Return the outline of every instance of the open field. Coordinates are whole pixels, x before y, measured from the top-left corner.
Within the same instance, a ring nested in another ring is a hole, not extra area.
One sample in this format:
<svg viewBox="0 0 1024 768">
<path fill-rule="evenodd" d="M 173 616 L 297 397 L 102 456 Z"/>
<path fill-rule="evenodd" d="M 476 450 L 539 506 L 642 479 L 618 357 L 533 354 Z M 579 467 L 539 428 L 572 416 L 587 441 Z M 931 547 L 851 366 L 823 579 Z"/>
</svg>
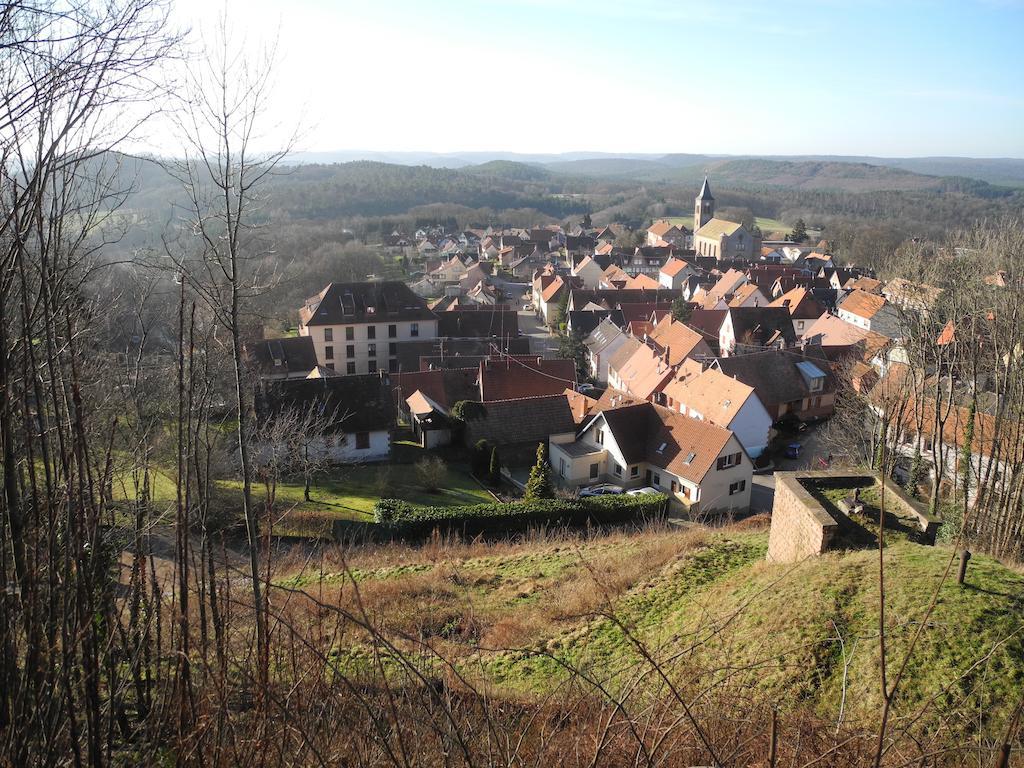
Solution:
<svg viewBox="0 0 1024 768">
<path fill-rule="evenodd" d="M 661 660 L 667 673 L 696 684 L 758 691 L 783 706 L 809 705 L 825 719 L 868 722 L 878 712 L 877 551 L 863 550 L 835 553 L 794 566 L 765 563 L 767 536 L 763 518 L 720 530 L 651 528 L 639 533 L 538 539 L 521 543 L 429 544 L 423 547 L 356 548 L 345 552 L 344 567 L 336 549 L 316 563 L 280 560 L 276 579 L 284 587 L 307 589 L 350 611 L 363 610 L 400 649 L 421 654 L 425 671 L 443 660 L 502 697 L 548 695 L 581 671 L 608 690 L 626 690 L 651 674 L 647 655 Z M 930 706 L 928 724 L 957 711 L 985 711 L 986 721 L 1000 722 L 1024 690 L 1024 577 L 988 557 L 975 557 L 964 588 L 948 578 L 910 664 L 900 697 L 899 717 L 909 720 L 919 707 Z M 891 658 L 901 659 L 953 552 L 896 540 L 887 549 L 887 627 Z M 351 636 L 337 650 L 337 662 L 354 675 L 370 657 L 371 650 Z M 975 723 L 949 722 L 948 729 L 971 728 Z"/>
<path fill-rule="evenodd" d="M 757 227 L 761 229 L 764 236 L 774 232 L 780 232 L 784 234 L 789 234 L 793 229 L 780 220 L 762 217 L 755 217 L 755 223 Z"/>
</svg>

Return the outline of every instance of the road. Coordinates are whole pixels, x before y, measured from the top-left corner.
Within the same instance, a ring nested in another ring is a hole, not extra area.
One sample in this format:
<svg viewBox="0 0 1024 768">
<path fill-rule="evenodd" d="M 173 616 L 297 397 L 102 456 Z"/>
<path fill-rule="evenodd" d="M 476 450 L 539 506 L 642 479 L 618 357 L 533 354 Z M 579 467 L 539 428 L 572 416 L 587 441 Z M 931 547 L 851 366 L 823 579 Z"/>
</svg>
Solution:
<svg viewBox="0 0 1024 768">
<path fill-rule="evenodd" d="M 531 311 L 523 311 L 518 312 L 519 317 L 518 321 L 521 334 L 529 337 L 531 353 L 547 358 L 557 358 L 558 346 L 557 338 L 551 335 L 542 321 Z"/>
<path fill-rule="evenodd" d="M 793 438 L 788 442 L 799 442 L 803 447 L 800 458 L 796 459 L 787 459 L 782 451 L 778 451 L 773 457 L 775 465 L 771 471 L 762 475 L 754 475 L 751 490 L 751 514 L 770 513 L 773 505 L 775 484 L 774 471 L 793 471 L 806 469 L 819 468 L 818 459 L 828 457 L 827 439 L 823 433 L 821 426 L 809 426 L 806 431 Z"/>
</svg>

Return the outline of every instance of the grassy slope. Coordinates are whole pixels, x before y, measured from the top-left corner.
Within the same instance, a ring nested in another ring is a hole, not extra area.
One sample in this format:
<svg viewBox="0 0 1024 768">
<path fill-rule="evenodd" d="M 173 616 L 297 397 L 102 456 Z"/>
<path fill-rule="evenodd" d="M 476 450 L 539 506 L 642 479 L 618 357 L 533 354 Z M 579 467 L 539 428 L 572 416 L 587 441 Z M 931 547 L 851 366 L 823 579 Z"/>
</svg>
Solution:
<svg viewBox="0 0 1024 768">
<path fill-rule="evenodd" d="M 681 665 L 692 674 L 729 668 L 734 683 L 758 687 L 786 702 L 811 699 L 828 716 L 836 715 L 842 694 L 844 672 L 842 634 L 848 664 L 846 710 L 849 717 L 870 716 L 880 705 L 877 677 L 877 553 L 870 550 L 831 555 L 794 567 L 764 563 L 766 540 L 763 536 L 724 536 L 668 569 L 660 577 L 625 596 L 616 606 L 621 618 L 637 638 L 663 656 L 699 644 Z M 934 696 L 939 711 L 951 710 L 967 699 L 981 712 L 1008 706 L 1020 696 L 1024 680 L 1024 578 L 987 557 L 972 559 L 968 588 L 947 582 L 901 688 L 899 712 L 907 716 Z M 949 557 L 949 551 L 901 542 L 887 550 L 887 624 L 890 635 L 890 665 L 900 662 Z M 613 679 L 641 662 L 623 631 L 612 620 L 604 619 L 551 640 L 546 646 L 567 663 L 600 670 Z M 500 675 L 535 685 L 557 672 L 555 663 L 536 656 L 511 666 L 504 659 L 496 666 Z"/>
<path fill-rule="evenodd" d="M 658 658 L 672 658 L 671 674 L 704 684 L 721 679 L 728 668 L 731 685 L 761 690 L 784 706 L 806 702 L 831 719 L 837 715 L 846 676 L 846 720 L 874 719 L 880 702 L 877 679 L 877 552 L 869 550 L 832 554 L 797 566 L 766 564 L 767 533 L 728 530 L 714 534 L 686 535 L 676 532 L 594 541 L 572 546 L 511 545 L 487 556 L 409 552 L 356 567 L 364 598 L 390 626 L 433 639 L 448 658 L 461 659 L 467 673 L 484 675 L 500 691 L 525 693 L 549 690 L 567 677 L 563 664 L 578 668 L 613 687 L 625 685 L 645 666 L 618 623 L 604 617 L 603 591 L 608 594 L 618 619 Z M 989 558 L 972 559 L 967 588 L 947 583 L 908 669 L 895 715 L 907 718 L 934 696 L 928 723 L 970 701 L 970 710 L 998 719 L 1024 690 L 1024 577 Z M 897 541 L 887 551 L 887 618 L 890 665 L 898 665 L 951 552 Z M 341 653 L 358 657 L 359 651 L 349 646 Z"/>
</svg>

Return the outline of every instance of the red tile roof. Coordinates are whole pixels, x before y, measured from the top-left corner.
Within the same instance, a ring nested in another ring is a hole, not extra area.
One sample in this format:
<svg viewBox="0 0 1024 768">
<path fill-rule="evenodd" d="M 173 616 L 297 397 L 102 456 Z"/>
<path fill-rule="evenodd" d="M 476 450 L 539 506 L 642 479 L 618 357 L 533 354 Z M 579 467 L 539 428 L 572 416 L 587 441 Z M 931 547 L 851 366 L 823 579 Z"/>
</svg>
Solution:
<svg viewBox="0 0 1024 768">
<path fill-rule="evenodd" d="M 575 364 L 573 360 L 533 358 L 529 360 L 505 357 L 499 360 L 484 361 L 480 363 L 479 373 L 480 399 L 484 401 L 503 400 L 555 394 L 559 394 L 576 383 L 576 373 Z"/>
</svg>

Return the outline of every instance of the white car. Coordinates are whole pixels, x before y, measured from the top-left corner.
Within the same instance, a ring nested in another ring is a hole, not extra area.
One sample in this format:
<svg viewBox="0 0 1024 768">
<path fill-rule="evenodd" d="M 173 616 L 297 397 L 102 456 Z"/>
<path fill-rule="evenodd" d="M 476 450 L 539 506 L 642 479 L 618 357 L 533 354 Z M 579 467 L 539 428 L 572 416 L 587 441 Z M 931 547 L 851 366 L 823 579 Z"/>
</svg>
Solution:
<svg viewBox="0 0 1024 768">
<path fill-rule="evenodd" d="M 657 495 L 663 493 L 656 488 L 649 486 L 645 487 L 637 488 L 626 491 L 626 495 Z"/>
<path fill-rule="evenodd" d="M 579 498 L 607 495 L 618 495 L 622 494 L 626 491 L 620 486 L 605 483 L 584 487 L 579 490 Z"/>
<path fill-rule="evenodd" d="M 531 303 L 525 303 L 523 307 L 523 311 L 527 311 L 527 312 L 535 310 L 534 309 L 534 305 Z"/>
</svg>

